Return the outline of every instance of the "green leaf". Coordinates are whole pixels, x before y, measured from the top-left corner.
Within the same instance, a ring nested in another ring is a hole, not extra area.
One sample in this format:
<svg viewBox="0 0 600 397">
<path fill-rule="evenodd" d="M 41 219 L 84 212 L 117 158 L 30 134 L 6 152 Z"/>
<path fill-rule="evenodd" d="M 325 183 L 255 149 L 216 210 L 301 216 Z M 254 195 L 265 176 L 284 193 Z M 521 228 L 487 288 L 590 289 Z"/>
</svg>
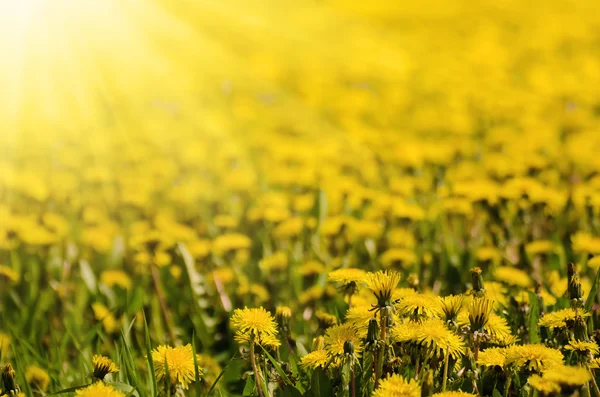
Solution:
<svg viewBox="0 0 600 397">
<path fill-rule="evenodd" d="M 129 396 L 139 396 L 139 395 L 136 389 L 130 385 L 120 382 L 106 382 L 106 384 L 110 385 L 115 389 L 124 393 Z"/>
<path fill-rule="evenodd" d="M 304 395 L 299 390 L 294 387 L 287 387 L 283 389 L 278 393 L 278 397 L 301 397 Z"/>
<path fill-rule="evenodd" d="M 492 397 L 503 397 L 501 393 L 495 388 L 494 389 L 492 395 Z"/>
<path fill-rule="evenodd" d="M 154 366 L 152 356 L 152 351 L 148 327 L 146 317 L 144 312 L 144 328 L 146 347 L 146 356 L 148 364 L 150 371 L 149 375 L 152 380 L 153 392 L 153 396 L 156 397 L 158 394 L 158 390 L 156 378 L 154 370 Z"/>
<path fill-rule="evenodd" d="M 591 289 L 585 302 L 584 307 L 586 311 L 590 311 L 591 308 L 595 300 L 597 293 L 598 289 L 598 285 L 600 281 L 600 267 L 597 272 L 593 283 Z"/>
<path fill-rule="evenodd" d="M 292 386 L 296 386 L 287 375 L 283 370 L 280 365 L 268 352 L 263 346 L 259 345 L 257 346 L 260 346 L 263 351 L 271 362 L 272 364 L 275 368 L 279 375 L 284 381 L 286 385 Z M 303 388 L 299 385 L 298 384 L 298 388 L 303 392 L 304 392 Z"/>
<path fill-rule="evenodd" d="M 539 297 L 533 292 L 529 291 L 529 339 L 529 343 L 534 344 L 539 343 L 540 339 L 538 324 L 540 316 Z"/>
<path fill-rule="evenodd" d="M 192 341 L 193 357 L 194 365 L 195 381 L 195 385 L 196 397 L 200 397 L 201 396 L 200 379 L 196 350 L 196 345 L 195 340 L 196 338 L 195 331 L 193 331 L 192 336 Z"/>
<path fill-rule="evenodd" d="M 248 397 L 253 396 L 256 388 L 256 383 L 253 375 L 252 375 L 247 378 L 242 394 L 243 397 Z"/>
<path fill-rule="evenodd" d="M 332 383 L 328 376 L 322 368 L 316 368 L 313 373 L 311 380 L 311 387 L 310 391 L 311 395 L 315 397 L 326 396 L 331 396 L 334 394 L 333 391 Z"/>
</svg>

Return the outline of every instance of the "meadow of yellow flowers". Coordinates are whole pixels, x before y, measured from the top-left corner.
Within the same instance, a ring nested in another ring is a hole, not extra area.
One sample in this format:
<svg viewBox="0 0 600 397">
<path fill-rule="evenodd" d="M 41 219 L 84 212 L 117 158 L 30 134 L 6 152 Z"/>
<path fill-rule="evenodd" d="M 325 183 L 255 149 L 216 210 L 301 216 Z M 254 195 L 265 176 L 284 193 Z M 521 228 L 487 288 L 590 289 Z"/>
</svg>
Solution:
<svg viewBox="0 0 600 397">
<path fill-rule="evenodd" d="M 600 397 L 600 154 L 600 7 L 596 1 L 443 0 L 359 2 L 347 0 L 115 1 L 25 0 L 1 7 L 0 120 L 0 396 L 144 397 L 149 396 L 372 397 Z"/>
</svg>

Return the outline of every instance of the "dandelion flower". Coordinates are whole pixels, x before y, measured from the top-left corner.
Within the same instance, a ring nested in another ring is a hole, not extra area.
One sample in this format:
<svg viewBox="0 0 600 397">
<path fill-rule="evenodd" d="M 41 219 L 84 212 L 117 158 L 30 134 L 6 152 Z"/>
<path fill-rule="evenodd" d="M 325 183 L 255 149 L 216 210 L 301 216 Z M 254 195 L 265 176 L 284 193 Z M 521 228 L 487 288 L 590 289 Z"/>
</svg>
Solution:
<svg viewBox="0 0 600 397">
<path fill-rule="evenodd" d="M 463 306 L 464 296 L 462 295 L 450 295 L 443 297 L 438 297 L 438 304 L 436 308 L 437 314 L 446 321 L 450 321 L 452 322 L 456 321 L 457 317 Z"/>
<path fill-rule="evenodd" d="M 575 340 L 571 340 L 568 345 L 564 346 L 566 350 L 570 350 L 583 355 L 588 356 L 591 354 L 593 356 L 597 355 L 600 351 L 600 349 L 596 342 L 591 342 Z"/>
<path fill-rule="evenodd" d="M 531 284 L 531 280 L 528 274 L 522 270 L 512 267 L 504 266 L 496 269 L 494 273 L 495 279 L 503 282 L 511 286 L 515 286 L 525 288 L 529 287 Z"/>
<path fill-rule="evenodd" d="M 348 340 L 354 344 L 354 353 L 358 358 L 362 350 L 362 342 L 357 329 L 350 324 L 341 324 L 328 328 L 325 335 L 325 349 L 330 355 L 338 357 L 344 355 L 344 345 Z"/>
<path fill-rule="evenodd" d="M 447 349 L 453 358 L 457 358 L 464 353 L 464 343 L 458 335 L 448 329 L 444 321 L 436 318 L 424 321 L 418 326 L 414 337 L 417 343 L 429 349 L 431 353 L 442 357 L 446 355 Z"/>
<path fill-rule="evenodd" d="M 420 294 L 413 295 L 409 295 L 400 300 L 395 306 L 400 316 L 405 316 L 417 319 L 424 317 L 431 317 L 438 312 L 439 304 L 437 297 L 432 295 Z"/>
<path fill-rule="evenodd" d="M 561 388 L 559 384 L 555 382 L 536 374 L 534 374 L 528 378 L 528 382 L 532 388 L 545 395 L 549 395 L 559 393 Z"/>
<path fill-rule="evenodd" d="M 469 307 L 469 314 L 468 314 L 471 331 L 483 332 L 485 327 L 489 321 L 490 315 L 493 309 L 493 301 L 486 298 L 475 298 L 471 303 Z"/>
<path fill-rule="evenodd" d="M 352 268 L 345 268 L 343 269 L 338 269 L 331 272 L 328 276 L 329 280 L 340 284 L 339 291 L 344 295 L 354 295 L 358 289 L 359 285 L 363 282 L 366 272 L 360 269 Z"/>
<path fill-rule="evenodd" d="M 329 360 L 328 352 L 323 349 L 319 349 L 311 352 L 302 357 L 300 363 L 301 366 L 307 368 L 315 368 L 319 367 L 324 368 Z"/>
<path fill-rule="evenodd" d="M 328 274 L 328 279 L 333 282 L 336 282 L 344 284 L 356 283 L 360 283 L 364 280 L 366 273 L 364 270 L 355 268 L 345 268 L 341 269 L 337 269 Z"/>
<path fill-rule="evenodd" d="M 543 373 L 543 378 L 563 386 L 582 386 L 591 380 L 592 377 L 589 371 L 583 367 L 579 367 L 562 365 L 558 365 Z"/>
<path fill-rule="evenodd" d="M 94 367 L 93 372 L 93 377 L 100 380 L 103 380 L 105 376 L 109 374 L 118 372 L 119 369 L 110 358 L 100 355 L 94 355 L 92 359 L 93 367 Z"/>
<path fill-rule="evenodd" d="M 132 281 L 129 275 L 125 272 L 121 270 L 115 269 L 107 270 L 102 272 L 100 278 L 103 283 L 112 288 L 115 285 L 127 290 L 131 289 L 132 285 Z"/>
<path fill-rule="evenodd" d="M 368 272 L 365 277 L 365 281 L 367 288 L 371 290 L 375 295 L 378 301 L 377 305 L 380 308 L 391 306 L 392 295 L 396 287 L 400 280 L 400 273 L 393 271 L 379 271 L 375 273 Z"/>
<path fill-rule="evenodd" d="M 381 381 L 378 388 L 373 393 L 372 397 L 421 397 L 421 390 L 417 382 L 413 379 L 406 381 L 400 374 L 394 374 Z"/>
<path fill-rule="evenodd" d="M 506 349 L 504 348 L 492 347 L 494 348 L 488 348 L 482 351 L 478 354 L 477 364 L 487 367 L 493 367 L 497 366 L 503 369 L 506 359 Z"/>
<path fill-rule="evenodd" d="M 113 388 L 113 386 L 104 384 L 103 382 L 97 382 L 82 389 L 76 390 L 76 396 L 85 397 L 125 397 L 125 394 Z"/>
<path fill-rule="evenodd" d="M 247 308 L 241 309 L 236 309 L 231 318 L 232 327 L 237 330 L 238 335 L 245 334 L 251 336 L 256 336 L 269 335 L 273 336 L 277 334 L 277 324 L 271 313 L 262 308 Z"/>
<path fill-rule="evenodd" d="M 195 382 L 194 354 L 191 343 L 186 345 L 173 347 L 162 345 L 152 351 L 152 358 L 156 377 L 159 382 L 166 376 L 167 370 L 167 366 L 171 384 L 181 384 L 183 388 L 187 390 L 190 383 Z M 200 374 L 202 369 L 198 368 Z"/>
<path fill-rule="evenodd" d="M 581 320 L 582 318 L 589 317 L 590 313 L 582 309 L 576 310 L 572 308 L 564 309 L 544 314 L 539 320 L 538 325 L 542 327 L 555 328 L 562 328 L 567 327 L 568 323 L 572 323 L 576 320 Z"/>
<path fill-rule="evenodd" d="M 506 359 L 505 364 L 507 365 L 511 364 L 518 368 L 526 366 L 530 370 L 541 372 L 563 364 L 563 355 L 559 350 L 553 349 L 540 344 L 528 344 L 526 345 L 515 345 L 511 346 L 506 349 Z"/>
<path fill-rule="evenodd" d="M 44 392 L 47 390 L 50 382 L 50 378 L 48 372 L 44 369 L 35 365 L 30 365 L 25 368 L 25 376 L 27 383 L 31 385 Z"/>
</svg>

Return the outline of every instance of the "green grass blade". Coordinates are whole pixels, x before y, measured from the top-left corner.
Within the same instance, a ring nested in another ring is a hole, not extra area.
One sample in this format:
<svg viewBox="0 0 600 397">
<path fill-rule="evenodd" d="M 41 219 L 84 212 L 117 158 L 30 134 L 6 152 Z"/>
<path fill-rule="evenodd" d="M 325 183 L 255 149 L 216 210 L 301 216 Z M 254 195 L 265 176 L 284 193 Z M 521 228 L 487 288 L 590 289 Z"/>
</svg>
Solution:
<svg viewBox="0 0 600 397">
<path fill-rule="evenodd" d="M 152 381 L 153 393 L 153 397 L 157 397 L 158 393 L 158 389 L 152 357 L 152 351 L 151 344 L 147 322 L 147 320 L 144 311 L 144 328 L 146 347 L 146 355 L 149 368 L 150 372 L 150 376 Z"/>
</svg>

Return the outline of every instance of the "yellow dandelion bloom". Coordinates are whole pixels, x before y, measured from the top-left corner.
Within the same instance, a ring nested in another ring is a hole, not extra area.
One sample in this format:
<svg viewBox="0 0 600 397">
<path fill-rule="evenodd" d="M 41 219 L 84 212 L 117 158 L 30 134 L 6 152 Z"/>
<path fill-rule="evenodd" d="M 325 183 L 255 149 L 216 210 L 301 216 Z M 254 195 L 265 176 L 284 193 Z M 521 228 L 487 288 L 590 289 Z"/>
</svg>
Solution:
<svg viewBox="0 0 600 397">
<path fill-rule="evenodd" d="M 419 384 L 413 379 L 406 381 L 400 374 L 394 374 L 381 381 L 378 388 L 372 394 L 373 397 L 421 397 L 421 390 Z"/>
<path fill-rule="evenodd" d="M 118 331 L 119 327 L 119 323 L 118 321 L 107 307 L 101 303 L 95 301 L 92 305 L 92 309 L 97 320 L 102 322 L 102 324 L 106 332 L 110 333 L 114 333 Z"/>
<path fill-rule="evenodd" d="M 488 348 L 480 352 L 477 360 L 477 364 L 488 367 L 495 366 L 504 367 L 506 359 L 506 348 L 501 348 L 495 347 L 493 348 Z"/>
<path fill-rule="evenodd" d="M 548 395 L 559 393 L 561 389 L 559 384 L 555 382 L 536 374 L 534 374 L 528 378 L 528 382 L 532 388 L 543 394 Z"/>
<path fill-rule="evenodd" d="M 367 329 L 370 319 L 375 317 L 377 321 L 379 316 L 375 316 L 370 306 L 360 305 L 362 306 L 355 306 L 351 308 L 347 311 L 345 316 L 346 322 L 356 327 L 359 332 L 366 334 Z"/>
<path fill-rule="evenodd" d="M 329 361 L 329 357 L 327 351 L 323 349 L 319 349 L 311 352 L 307 354 L 301 358 L 300 365 L 305 368 L 315 368 L 319 367 L 324 368 Z"/>
<path fill-rule="evenodd" d="M 518 368 L 526 367 L 530 370 L 541 372 L 563 364 L 563 355 L 559 350 L 553 349 L 540 344 L 528 344 L 526 345 L 514 345 L 506 348 L 506 365 L 512 365 Z"/>
<path fill-rule="evenodd" d="M 437 318 L 424 320 L 416 329 L 414 339 L 420 345 L 429 349 L 430 354 L 435 354 L 441 357 L 445 357 L 447 349 L 451 357 L 457 358 L 464 353 L 464 344 L 460 336 L 449 330 L 444 321 Z"/>
<path fill-rule="evenodd" d="M 30 365 L 25 368 L 25 376 L 27 383 L 44 392 L 47 390 L 50 383 L 50 378 L 48 372 L 44 369 L 38 366 Z"/>
<path fill-rule="evenodd" d="M 325 335 L 325 349 L 331 356 L 342 356 L 344 353 L 344 345 L 347 340 L 354 344 L 354 352 L 357 357 L 360 356 L 362 349 L 362 341 L 357 329 L 350 324 L 342 324 L 328 328 Z"/>
<path fill-rule="evenodd" d="M 299 269 L 299 273 L 303 276 L 317 275 L 323 273 L 325 270 L 325 266 L 321 263 L 317 261 L 311 260 L 301 265 Z"/>
<path fill-rule="evenodd" d="M 183 388 L 187 390 L 190 383 L 195 382 L 194 354 L 191 343 L 186 345 L 173 347 L 161 345 L 152 351 L 152 358 L 154 366 L 155 376 L 159 382 L 166 376 L 167 366 L 171 384 L 181 384 Z M 202 368 L 198 368 L 199 374 Z"/>
<path fill-rule="evenodd" d="M 104 384 L 103 382 L 97 382 L 85 388 L 76 390 L 76 396 L 85 397 L 125 397 L 125 394 L 113 388 L 113 386 Z"/>
<path fill-rule="evenodd" d="M 567 326 L 567 323 L 573 323 L 576 319 L 581 318 L 589 317 L 590 313 L 582 309 L 575 310 L 572 308 L 568 308 L 544 314 L 540 319 L 538 323 L 539 326 L 551 328 L 563 328 Z"/>
<path fill-rule="evenodd" d="M 437 297 L 433 295 L 421 294 L 417 294 L 413 295 L 409 295 L 400 300 L 395 306 L 400 316 L 410 316 L 414 318 L 425 317 L 430 317 L 439 312 L 439 302 Z"/>
<path fill-rule="evenodd" d="M 543 373 L 543 379 L 565 386 L 582 386 L 591 380 L 592 377 L 588 369 L 581 367 L 558 365 Z"/>
<path fill-rule="evenodd" d="M 355 268 L 343 268 L 332 271 L 328 275 L 328 279 L 333 282 L 338 282 L 343 284 L 356 283 L 360 283 L 364 280 L 366 273 L 364 270 Z"/>
<path fill-rule="evenodd" d="M 494 272 L 494 277 L 498 280 L 512 286 L 516 286 L 526 288 L 531 285 L 531 279 L 527 273 L 519 269 L 512 267 L 505 266 L 497 268 Z"/>
<path fill-rule="evenodd" d="M 532 255 L 547 253 L 551 253 L 555 252 L 556 248 L 553 242 L 549 240 L 537 240 L 527 244 L 525 247 L 527 254 Z"/>
<path fill-rule="evenodd" d="M 100 276 L 101 282 L 112 288 L 115 285 L 127 290 L 131 289 L 132 285 L 132 281 L 129 275 L 125 272 L 121 270 L 117 269 L 112 269 L 103 271 Z"/>
<path fill-rule="evenodd" d="M 378 307 L 390 306 L 391 304 L 392 295 L 401 277 L 399 273 L 394 271 L 379 271 L 375 273 L 368 272 L 365 276 L 365 281 L 367 288 L 371 290 L 375 295 L 378 301 Z"/>
<path fill-rule="evenodd" d="M 112 360 L 108 357 L 100 355 L 94 355 L 92 359 L 93 369 L 93 374 L 94 378 L 102 380 L 108 374 L 115 373 L 119 371 L 119 369 Z"/>
<path fill-rule="evenodd" d="M 588 354 L 590 353 L 594 356 L 600 352 L 600 349 L 596 342 L 578 341 L 580 340 L 571 340 L 568 345 L 565 346 L 565 349 L 577 352 L 584 354 Z"/>
<path fill-rule="evenodd" d="M 463 306 L 464 299 L 464 295 L 451 295 L 443 297 L 437 297 L 438 304 L 435 309 L 438 316 L 447 321 L 455 321 Z"/>
<path fill-rule="evenodd" d="M 262 308 L 246 308 L 242 309 L 236 309 L 231 318 L 232 327 L 237 330 L 236 337 L 240 340 L 250 340 L 248 339 L 244 339 L 243 336 L 250 337 L 254 337 L 275 336 L 277 333 L 277 324 L 271 313 Z"/>
<path fill-rule="evenodd" d="M 484 331 L 484 327 L 488 324 L 490 316 L 492 312 L 494 303 L 490 300 L 486 298 L 477 298 L 472 300 L 471 304 L 469 306 L 468 317 L 470 326 L 472 331 Z"/>
</svg>

